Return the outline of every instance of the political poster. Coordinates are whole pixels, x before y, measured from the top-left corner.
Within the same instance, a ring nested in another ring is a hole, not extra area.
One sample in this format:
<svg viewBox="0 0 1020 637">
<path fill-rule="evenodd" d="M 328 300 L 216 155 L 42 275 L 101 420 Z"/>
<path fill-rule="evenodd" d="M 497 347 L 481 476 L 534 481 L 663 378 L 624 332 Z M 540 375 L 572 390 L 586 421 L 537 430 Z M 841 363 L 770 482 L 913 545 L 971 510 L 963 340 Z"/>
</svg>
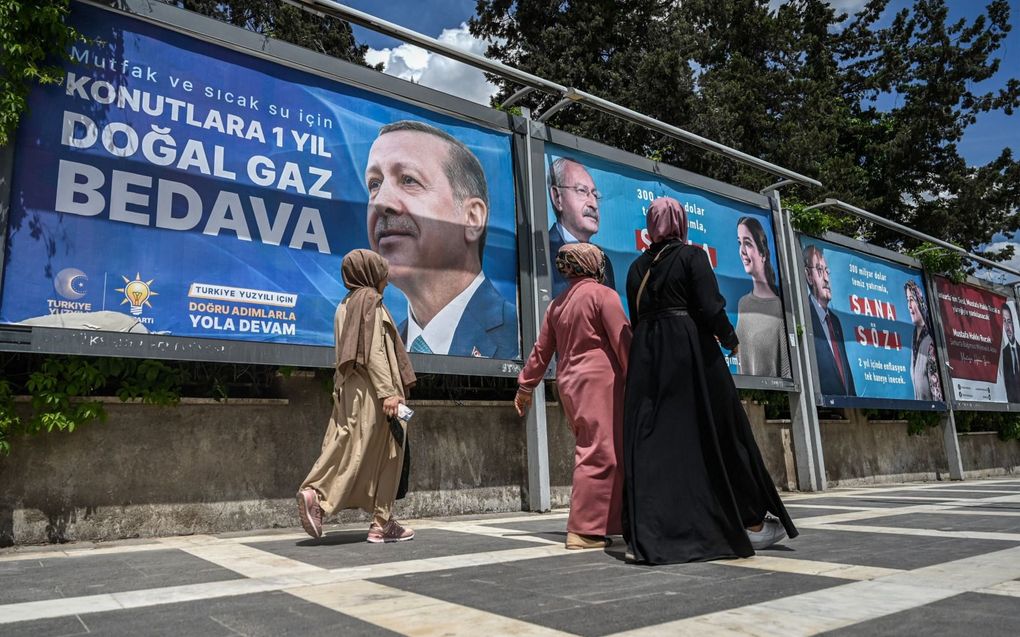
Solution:
<svg viewBox="0 0 1020 637">
<path fill-rule="evenodd" d="M 676 198 L 687 210 L 690 242 L 705 249 L 727 303 L 726 312 L 742 343 L 756 346 L 742 346 L 728 361 L 731 373 L 761 377 L 791 378 L 788 341 L 771 211 L 619 163 L 552 144 L 545 144 L 545 155 L 550 254 L 554 256 L 564 243 L 577 241 L 596 243 L 608 256 L 606 284 L 618 291 L 626 309 L 626 281 L 628 269 L 635 258 L 651 245 L 646 228 L 646 211 L 656 197 Z M 563 292 L 568 285 L 553 268 L 553 297 Z"/>
<path fill-rule="evenodd" d="M 810 318 L 819 387 L 826 404 L 838 406 L 848 404 L 847 398 L 942 402 L 944 396 L 939 375 L 939 362 L 921 271 L 829 242 L 802 235 L 800 241 L 803 258 L 803 272 L 809 294 L 807 312 Z"/>
<path fill-rule="evenodd" d="M 73 3 L 70 23 L 88 39 L 72 45 L 62 84 L 34 89 L 16 140 L 0 323 L 149 332 L 189 337 L 332 346 L 334 309 L 347 292 L 339 277 L 342 257 L 353 248 L 372 248 L 388 259 L 390 268 L 385 300 L 413 352 L 518 360 L 516 208 L 510 134 L 476 125 L 354 86 L 240 52 L 107 9 Z"/>
<path fill-rule="evenodd" d="M 938 305 L 946 342 L 953 397 L 956 401 L 994 403 L 1020 403 L 1020 348 L 1017 343 L 1017 319 L 1016 304 L 1013 299 L 988 289 L 963 283 L 956 284 L 943 277 L 935 277 Z"/>
</svg>

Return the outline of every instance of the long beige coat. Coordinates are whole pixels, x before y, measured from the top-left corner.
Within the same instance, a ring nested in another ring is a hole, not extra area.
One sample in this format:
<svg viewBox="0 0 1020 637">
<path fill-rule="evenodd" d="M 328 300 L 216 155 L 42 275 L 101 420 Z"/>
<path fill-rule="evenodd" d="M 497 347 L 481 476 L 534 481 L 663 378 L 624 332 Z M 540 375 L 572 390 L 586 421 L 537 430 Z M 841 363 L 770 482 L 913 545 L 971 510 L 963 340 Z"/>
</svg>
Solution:
<svg viewBox="0 0 1020 637">
<path fill-rule="evenodd" d="M 389 423 L 382 410 L 382 399 L 392 396 L 404 396 L 395 350 L 396 327 L 387 311 L 381 306 L 376 312 L 372 349 L 367 367 L 357 367 L 351 363 L 335 370 L 332 414 L 325 435 L 320 456 L 302 485 L 317 490 L 323 513 L 327 516 L 339 510 L 357 508 L 375 514 L 377 521 L 384 522 L 389 519 L 399 482 L 403 459 L 403 447 L 398 445 L 391 432 Z M 346 314 L 346 303 L 340 303 L 335 314 L 334 332 L 338 343 Z"/>
</svg>

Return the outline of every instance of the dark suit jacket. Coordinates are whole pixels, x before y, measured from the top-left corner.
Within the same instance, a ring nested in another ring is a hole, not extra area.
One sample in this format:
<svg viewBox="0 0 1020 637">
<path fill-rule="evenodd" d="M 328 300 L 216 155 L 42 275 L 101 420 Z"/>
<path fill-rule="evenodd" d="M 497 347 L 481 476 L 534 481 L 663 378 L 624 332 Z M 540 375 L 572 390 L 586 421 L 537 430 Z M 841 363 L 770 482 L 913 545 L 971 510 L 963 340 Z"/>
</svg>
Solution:
<svg viewBox="0 0 1020 637">
<path fill-rule="evenodd" d="M 1013 367 L 1014 363 L 1011 349 L 1008 343 L 1004 347 L 1002 353 L 1003 376 L 1007 399 L 1011 403 L 1020 403 L 1020 374 L 1014 372 Z"/>
<path fill-rule="evenodd" d="M 496 358 L 501 359 L 520 359 L 519 331 L 516 307 L 501 296 L 487 277 L 472 296 L 467 305 L 455 331 L 448 354 L 452 356 Z M 400 330 L 402 339 L 407 340 L 407 319 L 401 323 Z"/>
<path fill-rule="evenodd" d="M 841 324 L 836 314 L 830 311 L 834 330 L 833 336 L 837 343 L 837 348 L 846 377 L 846 386 L 841 380 L 831 346 L 826 337 L 826 333 L 817 312 L 814 307 L 814 302 L 810 301 L 807 309 L 811 314 L 821 395 L 832 396 L 857 396 L 852 373 L 845 349 L 844 337 Z"/>
<path fill-rule="evenodd" d="M 554 298 L 567 289 L 569 286 L 566 280 L 555 267 L 555 259 L 558 252 L 565 242 L 564 237 L 561 231 L 559 224 L 555 223 L 549 230 L 550 258 L 552 265 L 552 296 Z M 615 279 L 613 267 L 611 262 L 607 256 L 606 267 L 606 276 L 603 284 L 615 290 Z"/>
</svg>

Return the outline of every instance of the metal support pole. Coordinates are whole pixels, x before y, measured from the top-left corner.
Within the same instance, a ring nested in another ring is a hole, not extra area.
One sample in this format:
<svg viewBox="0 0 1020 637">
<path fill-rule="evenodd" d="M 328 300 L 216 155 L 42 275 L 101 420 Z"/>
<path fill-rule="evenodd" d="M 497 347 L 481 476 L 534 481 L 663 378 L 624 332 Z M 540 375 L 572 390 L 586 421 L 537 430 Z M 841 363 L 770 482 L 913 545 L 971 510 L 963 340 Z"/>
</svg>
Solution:
<svg viewBox="0 0 1020 637">
<path fill-rule="evenodd" d="M 834 206 L 841 210 L 908 236 L 943 248 L 957 253 L 975 262 L 1020 277 L 1020 270 L 990 260 L 972 253 L 961 247 L 885 218 L 860 208 L 836 199 L 828 198 L 823 202 L 807 207 L 805 210 Z"/>
<path fill-rule="evenodd" d="M 505 110 L 509 108 L 529 94 L 537 89 L 531 86 L 527 86 L 514 93 L 503 102 L 500 107 L 501 109 Z"/>
<path fill-rule="evenodd" d="M 544 306 L 541 299 L 539 272 L 544 270 L 545 253 L 538 254 L 542 234 L 536 231 L 536 211 L 545 207 L 537 204 L 534 187 L 535 183 L 533 172 L 535 165 L 532 156 L 531 117 L 530 108 L 521 108 L 527 126 L 524 144 L 525 180 L 525 195 L 529 200 L 524 207 L 526 212 L 531 277 L 529 289 L 531 312 L 522 317 L 524 326 L 524 348 L 521 352 L 526 359 L 537 338 L 538 330 L 541 323 L 541 312 Z M 533 392 L 533 405 L 526 417 L 527 450 L 528 510 L 542 512 L 550 510 L 551 504 L 547 417 L 544 384 L 540 382 Z M 539 256 L 542 260 L 541 270 L 538 264 Z"/>
<path fill-rule="evenodd" d="M 955 413 L 950 404 L 942 417 L 941 427 L 943 435 L 944 447 L 949 471 L 950 479 L 960 481 L 964 480 L 962 457 L 959 445 L 958 434 L 955 425 Z"/>
<path fill-rule="evenodd" d="M 546 110 L 535 120 L 542 123 L 546 123 L 550 118 L 561 110 L 574 103 L 574 100 L 565 97 Z"/>
<path fill-rule="evenodd" d="M 953 407 L 953 399 L 951 394 L 953 385 L 948 361 L 942 360 L 939 366 L 939 378 L 942 386 L 943 396 L 947 406 L 947 411 L 943 414 L 941 425 L 945 454 L 951 480 L 964 480 L 963 466 L 957 431 L 955 425 L 955 413 Z M 948 349 L 938 303 L 934 277 L 929 272 L 923 272 L 923 278 L 927 295 L 928 313 L 932 324 L 931 328 L 936 344 L 936 352 L 948 355 Z"/>
<path fill-rule="evenodd" d="M 789 335 L 791 347 L 791 369 L 799 390 L 789 394 L 794 454 L 797 470 L 797 485 L 801 491 L 821 491 L 826 489 L 827 485 L 819 421 L 814 399 L 817 385 L 810 354 L 811 344 L 804 326 L 808 324 L 806 311 L 812 311 L 805 306 L 806 293 L 796 246 L 796 238 L 787 212 L 782 209 L 780 196 L 777 189 L 767 193 L 773 200 L 780 226 L 777 246 L 786 268 L 786 285 L 790 288 L 791 307 L 788 312 L 788 320 L 792 314 L 793 324 L 788 326 L 791 331 Z"/>
</svg>

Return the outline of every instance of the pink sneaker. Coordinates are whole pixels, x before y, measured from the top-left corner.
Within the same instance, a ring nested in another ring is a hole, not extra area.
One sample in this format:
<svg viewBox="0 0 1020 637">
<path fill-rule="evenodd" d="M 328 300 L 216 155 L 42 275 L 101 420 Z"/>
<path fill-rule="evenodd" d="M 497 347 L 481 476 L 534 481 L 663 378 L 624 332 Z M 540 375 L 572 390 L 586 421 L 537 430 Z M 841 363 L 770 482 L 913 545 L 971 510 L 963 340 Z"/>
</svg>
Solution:
<svg viewBox="0 0 1020 637">
<path fill-rule="evenodd" d="M 415 535 L 414 531 L 399 524 L 396 520 L 391 518 L 383 527 L 373 523 L 370 527 L 367 538 L 368 543 L 387 543 L 407 541 L 413 539 Z"/>
<path fill-rule="evenodd" d="M 313 538 L 320 538 L 322 535 L 322 522 L 323 512 L 319 505 L 316 491 L 311 488 L 306 488 L 298 491 L 297 498 L 300 521 L 305 531 Z"/>
</svg>

